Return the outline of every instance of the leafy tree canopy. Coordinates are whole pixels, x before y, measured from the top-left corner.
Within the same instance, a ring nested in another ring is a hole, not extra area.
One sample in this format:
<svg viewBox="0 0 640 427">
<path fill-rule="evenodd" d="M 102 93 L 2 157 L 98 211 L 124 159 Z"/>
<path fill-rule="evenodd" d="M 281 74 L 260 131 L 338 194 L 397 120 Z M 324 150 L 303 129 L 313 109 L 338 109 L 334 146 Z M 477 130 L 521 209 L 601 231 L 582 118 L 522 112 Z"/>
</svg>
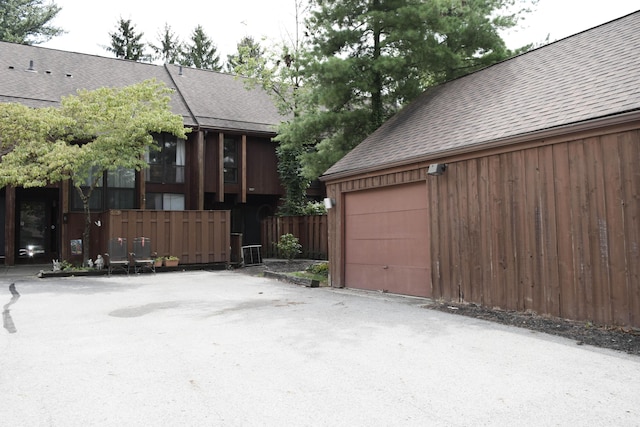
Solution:
<svg viewBox="0 0 640 427">
<path fill-rule="evenodd" d="M 50 24 L 61 9 L 53 2 L 46 2 L 43 0 L 0 0 L 0 40 L 10 42 L 31 45 L 45 42 L 56 36 L 62 34 L 63 30 Z"/>
<path fill-rule="evenodd" d="M 166 132 L 182 138 L 187 138 L 182 117 L 171 112 L 169 105 L 172 90 L 154 80 L 149 80 L 138 84 L 121 88 L 103 88 L 91 91 L 81 90 L 77 95 L 64 97 L 59 108 L 32 109 L 18 104 L 0 104 L 0 149 L 3 155 L 0 164 L 0 186 L 10 185 L 26 187 L 39 187 L 62 180 L 71 179 L 84 205 L 85 216 L 84 245 L 84 260 L 88 260 L 89 248 L 90 218 L 89 199 L 104 173 L 122 168 L 139 170 L 145 166 L 144 153 L 150 149 L 158 149 L 153 140 L 152 133 Z"/>
<path fill-rule="evenodd" d="M 216 71 L 220 71 L 222 68 L 219 56 L 217 52 L 217 47 L 213 42 L 206 34 L 202 26 L 198 25 L 193 32 L 190 40 L 185 47 L 180 62 L 181 65 Z"/>
<path fill-rule="evenodd" d="M 378 127 L 402 106 L 411 101 L 429 86 L 453 79 L 511 56 L 499 34 L 500 30 L 513 27 L 527 10 L 525 6 L 536 1 L 510 0 L 310 0 L 311 12 L 306 21 L 310 48 L 298 60 L 304 64 L 300 69 L 305 79 L 307 102 L 307 109 L 280 129 L 281 140 L 286 144 L 296 144 L 314 148 L 302 155 L 305 175 L 310 178 L 317 177 Z"/>
<path fill-rule="evenodd" d="M 135 26 L 130 19 L 126 20 L 121 17 L 117 23 L 115 32 L 108 33 L 111 39 L 111 44 L 105 48 L 109 52 L 113 53 L 116 57 L 136 61 L 143 61 L 151 59 L 145 52 L 145 44 L 141 40 L 144 33 L 137 33 Z"/>
</svg>

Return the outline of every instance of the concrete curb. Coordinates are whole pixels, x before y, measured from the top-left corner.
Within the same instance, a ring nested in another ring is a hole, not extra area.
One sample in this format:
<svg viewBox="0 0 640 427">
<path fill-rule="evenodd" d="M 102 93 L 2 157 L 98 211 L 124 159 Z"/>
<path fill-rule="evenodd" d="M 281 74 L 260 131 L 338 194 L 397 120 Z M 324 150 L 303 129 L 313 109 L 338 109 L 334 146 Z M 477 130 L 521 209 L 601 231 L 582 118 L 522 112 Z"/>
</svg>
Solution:
<svg viewBox="0 0 640 427">
<path fill-rule="evenodd" d="M 264 271 L 264 277 L 273 278 L 279 280 L 286 281 L 298 285 L 314 288 L 320 287 L 319 281 L 315 280 L 302 278 L 293 276 L 286 274 L 269 271 Z"/>
</svg>

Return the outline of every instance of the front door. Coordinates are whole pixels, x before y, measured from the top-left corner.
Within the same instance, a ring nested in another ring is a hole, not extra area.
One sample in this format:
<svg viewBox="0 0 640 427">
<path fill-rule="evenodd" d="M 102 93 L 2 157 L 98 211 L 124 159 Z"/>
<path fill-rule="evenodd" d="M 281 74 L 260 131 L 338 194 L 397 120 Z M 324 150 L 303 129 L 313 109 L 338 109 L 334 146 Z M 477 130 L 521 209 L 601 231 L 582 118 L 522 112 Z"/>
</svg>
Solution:
<svg viewBox="0 0 640 427">
<path fill-rule="evenodd" d="M 22 190 L 17 196 L 17 211 L 16 244 L 18 262 L 38 262 L 47 263 L 58 256 L 58 190 L 38 189 L 36 190 Z"/>
</svg>

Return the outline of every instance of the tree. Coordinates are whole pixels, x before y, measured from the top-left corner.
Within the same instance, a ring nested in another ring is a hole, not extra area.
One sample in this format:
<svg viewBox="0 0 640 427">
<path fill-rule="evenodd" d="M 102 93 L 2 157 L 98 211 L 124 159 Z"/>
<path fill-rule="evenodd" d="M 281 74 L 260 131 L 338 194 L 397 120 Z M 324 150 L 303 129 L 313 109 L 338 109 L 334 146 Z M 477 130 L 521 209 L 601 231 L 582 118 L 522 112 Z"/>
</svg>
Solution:
<svg viewBox="0 0 640 427">
<path fill-rule="evenodd" d="M 309 178 L 317 177 L 378 127 L 387 119 L 428 87 L 458 77 L 511 56 L 498 31 L 514 26 L 526 9 L 515 10 L 523 0 L 311 0 L 312 11 L 306 23 L 311 39 L 304 69 L 306 84 L 310 93 L 310 108 L 281 129 L 281 139 L 316 148 L 303 155 L 304 173 Z"/>
<path fill-rule="evenodd" d="M 151 133 L 167 132 L 182 138 L 187 138 L 182 117 L 171 112 L 169 105 L 171 90 L 161 83 L 150 80 L 123 88 L 103 88 L 92 91 L 80 90 L 77 95 L 62 98 L 61 108 L 32 109 L 18 104 L 0 104 L 0 147 L 4 154 L 0 163 L 0 186 L 10 185 L 26 187 L 41 187 L 53 182 L 70 179 L 83 204 L 85 216 L 83 259 L 85 263 L 89 259 L 90 249 L 91 212 L 89 203 L 92 193 L 100 183 L 106 172 L 122 169 L 139 170 L 147 165 L 143 154 L 150 149 L 157 149 Z"/>
<path fill-rule="evenodd" d="M 45 4 L 45 0 L 0 0 L 0 40 L 9 42 L 32 45 L 45 42 L 63 33 L 62 29 L 49 24 L 62 9 L 53 2 Z"/>
<path fill-rule="evenodd" d="M 206 69 L 216 71 L 220 71 L 222 68 L 220 64 L 220 59 L 217 53 L 217 47 L 204 31 L 201 25 L 198 25 L 192 33 L 190 42 L 186 45 L 181 59 L 179 64 L 186 66 L 191 66 L 202 69 Z"/>
<path fill-rule="evenodd" d="M 168 23 L 165 23 L 164 30 L 158 34 L 159 45 L 158 46 L 150 44 L 151 49 L 155 52 L 155 58 L 161 60 L 166 64 L 174 64 L 178 63 L 182 54 L 182 44 L 179 39 L 173 31 Z"/>
<path fill-rule="evenodd" d="M 294 123 L 298 123 L 300 112 L 306 109 L 301 107 L 301 102 L 306 99 L 303 94 L 307 88 L 303 84 L 303 71 L 304 39 L 300 33 L 300 26 L 305 9 L 303 0 L 295 0 L 295 15 L 296 21 L 295 34 L 291 35 L 289 40 L 281 43 L 262 55 L 248 55 L 234 67 L 235 73 L 249 77 L 246 81 L 249 88 L 259 85 L 271 96 L 283 117 L 293 118 Z M 288 123 L 279 127 L 279 134 L 275 139 L 279 144 L 276 150 L 278 161 L 278 171 L 285 193 L 278 211 L 279 215 L 298 215 L 302 214 L 307 205 L 306 191 L 311 181 L 303 175 L 301 159 L 307 147 L 298 140 L 293 132 L 282 131 Z"/>
<path fill-rule="evenodd" d="M 237 53 L 227 56 L 226 71 L 230 73 L 238 73 L 236 70 L 242 69 L 246 71 L 248 67 L 240 68 L 244 65 L 249 63 L 249 61 L 253 61 L 259 69 L 251 70 L 255 73 L 259 73 L 260 71 L 259 67 L 263 66 L 261 63 L 260 58 L 264 56 L 265 50 L 250 36 L 244 36 L 237 45 Z"/>
<path fill-rule="evenodd" d="M 116 57 L 136 61 L 142 61 L 150 59 L 148 55 L 145 54 L 145 44 L 140 41 L 144 33 L 137 34 L 135 28 L 130 19 L 126 20 L 120 18 L 116 26 L 116 30 L 109 34 L 111 41 L 111 45 L 105 48 L 108 51 L 114 53 Z"/>
</svg>

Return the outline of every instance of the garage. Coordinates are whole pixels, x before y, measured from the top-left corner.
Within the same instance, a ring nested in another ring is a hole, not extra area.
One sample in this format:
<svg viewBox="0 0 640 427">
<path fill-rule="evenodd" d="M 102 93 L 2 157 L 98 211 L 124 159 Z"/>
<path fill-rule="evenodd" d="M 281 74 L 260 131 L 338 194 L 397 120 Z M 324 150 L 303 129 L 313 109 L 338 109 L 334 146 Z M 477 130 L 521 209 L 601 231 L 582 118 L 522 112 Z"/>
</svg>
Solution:
<svg viewBox="0 0 640 427">
<path fill-rule="evenodd" d="M 427 297 L 431 296 L 430 266 L 428 231 L 429 218 L 425 181 L 411 184 L 391 186 L 362 191 L 345 193 L 345 286 L 353 288 L 383 291 L 393 293 Z"/>
</svg>

